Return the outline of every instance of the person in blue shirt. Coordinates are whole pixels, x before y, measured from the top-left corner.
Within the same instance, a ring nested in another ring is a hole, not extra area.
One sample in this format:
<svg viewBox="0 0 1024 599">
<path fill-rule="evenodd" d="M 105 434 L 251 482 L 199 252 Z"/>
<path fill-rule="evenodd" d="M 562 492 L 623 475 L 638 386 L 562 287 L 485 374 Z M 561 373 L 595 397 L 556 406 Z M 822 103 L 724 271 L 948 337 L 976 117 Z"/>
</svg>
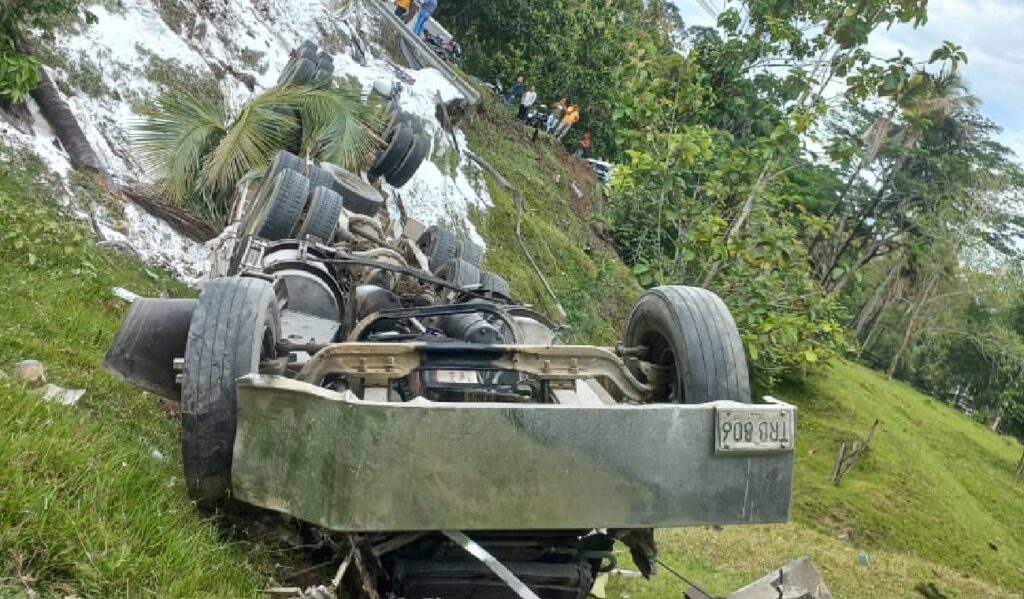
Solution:
<svg viewBox="0 0 1024 599">
<path fill-rule="evenodd" d="M 514 103 L 525 90 L 524 76 L 518 75 L 514 86 L 506 98 L 505 103 L 506 108 L 511 108 Z"/>
<path fill-rule="evenodd" d="M 436 9 L 438 4 L 437 0 L 423 0 L 421 4 L 420 8 L 414 29 L 414 33 L 418 36 L 422 36 L 425 27 L 431 16 Z"/>
</svg>

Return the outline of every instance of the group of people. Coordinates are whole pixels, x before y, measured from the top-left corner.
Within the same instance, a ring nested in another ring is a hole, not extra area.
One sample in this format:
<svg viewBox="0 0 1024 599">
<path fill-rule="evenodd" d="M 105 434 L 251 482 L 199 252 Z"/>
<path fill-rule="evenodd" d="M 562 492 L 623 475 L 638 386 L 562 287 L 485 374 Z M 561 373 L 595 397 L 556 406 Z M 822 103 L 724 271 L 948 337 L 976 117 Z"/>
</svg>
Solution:
<svg viewBox="0 0 1024 599">
<path fill-rule="evenodd" d="M 571 104 L 567 97 L 563 97 L 550 107 L 550 111 L 544 126 L 545 132 L 561 140 L 578 121 L 580 117 L 579 107 L 575 104 Z M 538 97 L 535 85 L 530 85 L 527 90 L 524 77 L 521 75 L 516 78 L 516 83 L 505 100 L 506 107 L 511 109 L 518 99 L 519 105 L 517 118 L 525 122 L 528 117 L 530 108 L 534 105 Z M 585 136 L 589 141 L 589 135 Z M 585 150 L 589 150 L 589 144 Z"/>
<path fill-rule="evenodd" d="M 411 22 L 414 17 L 416 19 L 413 31 L 418 36 L 422 36 L 424 32 L 426 25 L 437 8 L 438 4 L 437 0 L 395 0 L 395 15 L 402 19 L 407 23 Z"/>
</svg>

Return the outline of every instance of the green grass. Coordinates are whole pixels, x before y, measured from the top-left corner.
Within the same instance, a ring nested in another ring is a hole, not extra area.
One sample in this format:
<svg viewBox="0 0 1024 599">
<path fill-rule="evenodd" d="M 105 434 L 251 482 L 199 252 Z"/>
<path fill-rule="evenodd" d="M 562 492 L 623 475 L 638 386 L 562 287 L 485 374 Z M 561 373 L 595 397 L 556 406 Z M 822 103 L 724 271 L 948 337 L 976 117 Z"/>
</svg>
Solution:
<svg viewBox="0 0 1024 599">
<path fill-rule="evenodd" d="M 192 292 L 162 272 L 149 272 L 132 259 L 96 249 L 89 231 L 58 211 L 38 160 L 0 161 L 0 277 L 6 294 L 0 305 L 0 373 L 27 357 L 45 362 L 51 383 L 88 390 L 76 408 L 53 406 L 7 376 L 0 375 L 0 597 L 29 597 L 29 589 L 43 597 L 251 597 L 282 573 L 289 558 L 254 539 L 197 516 L 182 487 L 176 420 L 163 414 L 156 400 L 107 375 L 98 367 L 126 308 L 109 290 L 120 285 L 144 295 L 186 296 Z M 664 531 L 659 533 L 663 558 L 715 592 L 724 593 L 800 555 L 811 555 L 838 598 L 916 597 L 915 585 L 933 583 L 950 597 L 1020 597 L 1024 584 L 1024 524 L 1018 514 L 1024 502 L 1024 482 L 1011 475 L 1022 448 L 1017 442 L 997 436 L 941 404 L 859 366 L 840 362 L 829 372 L 776 394 L 800 408 L 793 520 L 788 525 Z M 469 143 L 526 195 L 525 239 L 568 311 L 575 341 L 613 343 L 640 288 L 595 232 L 594 201 L 578 201 L 570 185 L 592 185 L 574 163 L 545 144 L 528 142 L 526 132 L 488 105 L 489 112 L 468 126 Z M 515 240 L 513 199 L 489 180 L 494 207 L 472 216 L 489 245 L 487 267 L 508 277 L 517 296 L 551 313 L 553 307 Z M 837 487 L 828 481 L 839 443 L 865 434 L 875 419 L 882 421 L 871 451 Z M 664 573 L 652 581 L 613 580 L 611 598 L 625 593 L 634 599 L 682 596 L 682 583 Z"/>
<path fill-rule="evenodd" d="M 1016 440 L 999 436 L 940 403 L 868 369 L 848 363 L 839 363 L 828 373 L 816 377 L 804 385 L 781 390 L 777 396 L 798 406 L 797 467 L 792 522 L 783 526 L 665 531 L 659 537 L 665 558 L 717 592 L 727 592 L 800 555 L 811 555 L 837 597 L 914 597 L 916 585 L 933 583 L 950 597 L 1020 597 L 1024 584 L 1024 523 L 1019 516 L 1024 500 L 1024 481 L 1012 475 L 1022 448 Z M 829 481 L 839 443 L 864 436 L 875 419 L 881 422 L 870 451 L 837 486 Z M 670 596 L 680 583 L 665 575 L 649 582 L 614 583 L 614 589 L 626 589 L 634 599 Z M 868 554 L 869 567 L 857 560 L 860 553 Z M 840 531 L 849 531 L 850 541 L 838 539 Z"/>
<path fill-rule="evenodd" d="M 588 202 L 580 202 L 575 211 L 569 198 L 577 198 L 573 183 L 588 198 L 592 196 L 596 182 L 585 166 L 576 163 L 545 141 L 529 142 L 529 130 L 519 124 L 493 100 L 483 105 L 483 113 L 466 126 L 469 146 L 495 168 L 524 195 L 523 238 L 565 309 L 572 329 L 566 340 L 583 343 L 614 344 L 623 330 L 631 306 L 642 291 L 633 276 L 612 251 L 593 231 L 590 224 L 597 221 L 597 214 L 579 214 L 595 208 Z M 485 267 L 507 278 L 517 299 L 534 305 L 549 316 L 556 317 L 555 305 L 525 257 L 515 237 L 515 209 L 512 195 L 487 175 L 488 189 L 494 205 L 489 210 L 475 212 L 471 218 L 488 245 Z"/>
<path fill-rule="evenodd" d="M 37 161 L 0 159 L 0 274 L 5 298 L 0 303 L 0 374 L 0 597 L 19 596 L 30 589 L 45 596 L 120 597 L 249 597 L 266 586 L 274 573 L 272 561 L 262 548 L 225 541 L 225 531 L 198 516 L 182 486 L 177 422 L 164 413 L 155 397 L 146 395 L 104 373 L 99 365 L 127 306 L 111 295 L 112 286 L 123 286 L 143 295 L 186 296 L 191 292 L 162 272 L 150 274 L 132 259 L 96 249 L 91 232 L 59 213 L 52 202 L 52 187 L 38 182 L 43 170 Z M 65 387 L 86 389 L 86 395 L 75 408 L 50 404 L 8 375 L 16 363 L 30 357 L 46 364 L 48 380 Z"/>
</svg>

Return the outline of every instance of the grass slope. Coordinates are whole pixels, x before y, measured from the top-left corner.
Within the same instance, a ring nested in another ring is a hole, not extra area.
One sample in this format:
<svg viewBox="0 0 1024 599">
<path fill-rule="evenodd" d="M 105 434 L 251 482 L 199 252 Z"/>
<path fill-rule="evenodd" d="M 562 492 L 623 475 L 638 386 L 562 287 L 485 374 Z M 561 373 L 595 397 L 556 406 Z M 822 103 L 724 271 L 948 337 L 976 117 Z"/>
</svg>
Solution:
<svg viewBox="0 0 1024 599">
<path fill-rule="evenodd" d="M 7 375 L 0 379 L 0 597 L 20 596 L 30 589 L 44 596 L 121 597 L 251 597 L 270 580 L 272 562 L 261 550 L 225 543 L 219 528 L 198 517 L 183 491 L 176 422 L 164 414 L 156 400 L 109 376 L 99 367 L 126 307 L 111 295 L 112 286 L 122 286 L 144 295 L 188 296 L 189 291 L 163 273 L 148 273 L 136 260 L 96 249 L 91 232 L 57 212 L 50 187 L 38 183 L 43 168 L 37 161 L 4 159 L 0 164 L 0 275 L 5 295 L 0 304 L 0 372 L 7 373 L 22 359 L 35 358 L 46 364 L 49 382 L 88 391 L 76 408 L 49 404 Z"/>
<path fill-rule="evenodd" d="M 1022 448 L 1015 440 L 1000 437 L 935 400 L 858 365 L 840 362 L 826 375 L 817 376 L 804 385 L 781 390 L 777 396 L 799 407 L 797 466 L 792 522 L 783 526 L 665 531 L 659 537 L 667 562 L 679 565 L 696 580 L 706 581 L 712 592 L 726 592 L 800 555 L 811 555 L 837 597 L 915 598 L 917 585 L 933 583 L 949 597 L 1021 597 L 1024 586 L 1024 524 L 1018 514 L 1024 499 L 1024 482 L 1012 476 Z M 839 443 L 863 437 L 876 417 L 881 422 L 871 450 L 837 486 L 829 481 Z M 649 582 L 617 582 L 613 587 L 627 590 L 634 599 L 678 595 L 679 582 L 664 574 Z M 838 539 L 845 530 L 851 540 Z M 867 567 L 858 557 L 867 554 Z"/>
<path fill-rule="evenodd" d="M 842 363 L 803 385 L 780 389 L 776 395 L 800 407 L 796 484 L 791 525 L 664 531 L 660 535 L 664 556 L 718 592 L 727 592 L 800 555 L 812 555 L 838 597 L 917 597 L 916 585 L 933 583 L 950 597 L 1019 597 L 1024 586 L 1024 522 L 1017 515 L 1024 500 L 1024 483 L 1011 475 L 1022 448 L 1016 441 L 997 436 L 944 405 L 860 366 Z M 470 145 L 525 194 L 524 238 L 566 307 L 579 343 L 613 343 L 641 289 L 592 228 L 601 218 L 574 190 L 592 185 L 592 178 L 582 177 L 575 161 L 546 143 L 529 141 L 529 133 L 493 103 L 486 103 L 484 112 L 467 127 Z M 514 208 L 511 196 L 490 182 L 494 209 L 475 215 L 475 222 L 489 245 L 488 264 L 497 272 L 508 273 L 519 296 L 549 311 L 552 306 L 514 239 Z M 839 486 L 829 481 L 839 443 L 864 436 L 875 419 L 882 421 L 872 449 Z M 611 588 L 636 598 L 680 596 L 680 582 L 666 573 L 652 581 L 615 581 Z M 862 565 L 859 554 L 866 553 L 869 566 Z"/>
<path fill-rule="evenodd" d="M 580 161 L 566 156 L 544 141 L 531 142 L 526 129 L 518 123 L 497 103 L 488 99 L 482 107 L 482 113 L 466 127 L 469 146 L 524 195 L 522 232 L 525 243 L 564 307 L 572 330 L 565 341 L 611 345 L 618 339 L 633 303 L 642 291 L 634 277 L 613 252 L 591 229 L 590 224 L 599 215 L 586 213 L 592 208 L 588 199 L 598 192 L 595 176 Z M 512 195 L 487 176 L 488 189 L 494 204 L 492 208 L 473 214 L 471 218 L 488 245 L 485 267 L 507 278 L 517 299 L 532 304 L 552 317 L 556 316 L 555 305 L 527 260 L 515 237 L 515 207 Z"/>
<path fill-rule="evenodd" d="M 104 374 L 98 367 L 126 307 L 109 293 L 116 284 L 146 295 L 184 296 L 191 292 L 162 273 L 150 273 L 132 259 L 96 249 L 90 232 L 57 213 L 37 161 L 0 161 L 0 275 L 6 294 L 0 305 L 0 373 L 28 356 L 46 362 L 52 382 L 89 391 L 77 408 L 50 405 L 10 378 L 0 378 L 0 597 L 25 596 L 28 588 L 46 597 L 80 596 L 251 597 L 281 571 L 282 556 L 197 517 L 181 484 L 176 421 L 163 415 L 155 400 Z M 1021 449 L 1016 442 L 1001 438 L 929 398 L 858 366 L 841 362 L 829 373 L 777 394 L 801 408 L 793 520 L 790 525 L 665 531 L 659 533 L 664 559 L 716 592 L 726 592 L 799 555 L 811 555 L 838 597 L 913 597 L 918 584 L 933 583 L 950 597 L 1019 597 L 1024 586 L 1024 525 L 1017 514 L 1024 498 L 1024 483 L 1011 475 Z M 612 343 L 640 289 L 590 226 L 596 217 L 572 187 L 590 184 L 564 156 L 544 144 L 526 142 L 523 130 L 492 106 L 467 128 L 471 145 L 525 193 L 524 238 L 568 310 L 574 336 L 579 342 Z M 515 240 L 513 199 L 490 181 L 495 207 L 473 217 L 489 245 L 488 268 L 507 275 L 519 297 L 549 311 L 553 308 Z M 865 434 L 874 418 L 882 421 L 873 449 L 838 487 L 828 481 L 838 443 Z M 634 598 L 680 597 L 682 584 L 665 573 L 651 581 L 613 581 L 611 597 L 624 593 Z"/>
</svg>

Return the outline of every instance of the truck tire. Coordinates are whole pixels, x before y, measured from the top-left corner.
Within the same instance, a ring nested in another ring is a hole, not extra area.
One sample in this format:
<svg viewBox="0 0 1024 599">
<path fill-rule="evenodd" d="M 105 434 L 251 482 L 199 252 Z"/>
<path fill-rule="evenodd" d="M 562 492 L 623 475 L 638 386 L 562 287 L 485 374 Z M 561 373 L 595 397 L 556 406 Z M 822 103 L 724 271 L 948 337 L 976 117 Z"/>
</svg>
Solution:
<svg viewBox="0 0 1024 599">
<path fill-rule="evenodd" d="M 317 70 L 316 62 L 305 57 L 300 57 L 290 66 L 292 67 L 282 73 L 279 83 L 283 85 L 306 85 L 312 82 L 316 74 Z"/>
<path fill-rule="evenodd" d="M 650 348 L 645 360 L 668 370 L 668 388 L 652 400 L 657 403 L 680 403 L 697 404 L 723 399 L 750 404 L 750 389 L 747 365 L 740 336 L 729 310 L 718 296 L 705 289 L 682 286 L 661 286 L 646 291 L 633 307 L 627 326 L 624 342 L 630 348 L 642 346 Z M 643 382 L 648 382 L 635 360 L 630 360 L 630 370 Z"/>
<path fill-rule="evenodd" d="M 387 147 L 379 153 L 376 160 L 371 166 L 367 173 L 371 180 L 391 172 L 399 166 L 412 147 L 414 140 L 412 129 L 402 123 L 395 127 L 391 138 Z"/>
<path fill-rule="evenodd" d="M 307 178 L 309 179 L 311 189 L 315 189 L 317 187 L 326 187 L 331 188 L 335 182 L 335 178 L 331 173 L 317 165 L 310 165 L 308 169 Z"/>
<path fill-rule="evenodd" d="M 504 300 L 511 301 L 511 292 L 509 283 L 502 277 L 494 273 L 487 271 L 481 271 L 480 276 L 480 285 L 479 292 L 492 295 Z"/>
<path fill-rule="evenodd" d="M 456 257 L 467 261 L 478 267 L 482 265 L 484 254 L 484 249 L 480 246 L 470 241 L 461 241 L 457 249 Z"/>
<path fill-rule="evenodd" d="M 286 150 L 280 150 L 274 157 L 264 176 L 264 181 L 269 181 L 274 179 L 283 170 L 287 169 L 302 174 L 305 168 L 305 161 L 300 157 Z"/>
<path fill-rule="evenodd" d="M 438 273 L 448 262 L 456 257 L 459 242 L 453 233 L 443 228 L 436 226 L 431 226 L 426 229 L 418 240 L 418 244 L 428 258 L 428 262 L 431 272 Z"/>
<path fill-rule="evenodd" d="M 201 508 L 210 509 L 223 505 L 229 494 L 233 447 L 237 421 L 235 380 L 258 371 L 261 359 L 275 356 L 274 346 L 280 337 L 280 320 L 275 292 L 269 282 L 251 277 L 231 277 L 212 280 L 203 287 L 189 329 L 183 370 L 181 440 L 186 490 Z"/>
<path fill-rule="evenodd" d="M 307 235 L 315 237 L 329 244 L 333 240 L 343 206 L 341 197 L 329 188 L 325 187 L 315 187 L 311 194 L 310 205 L 305 218 L 298 234 L 298 239 L 304 239 Z"/>
<path fill-rule="evenodd" d="M 376 216 L 384 205 L 384 201 L 379 192 L 359 176 L 339 166 L 327 163 L 322 165 L 333 177 L 331 188 L 342 197 L 344 208 L 349 211 L 371 217 Z"/>
<path fill-rule="evenodd" d="M 453 285 L 461 289 L 480 284 L 480 272 L 478 267 L 464 260 L 455 258 L 449 261 L 438 274 Z"/>
<path fill-rule="evenodd" d="M 291 238 L 298 224 L 308 199 L 309 193 L 309 180 L 301 174 L 290 170 L 283 170 L 272 182 L 272 186 L 267 194 L 263 214 L 257 216 L 258 230 L 257 235 L 267 240 L 274 241 Z"/>
<path fill-rule="evenodd" d="M 409 152 L 398 167 L 389 174 L 385 176 L 385 180 L 394 187 L 399 188 L 405 185 L 413 176 L 429 153 L 431 148 L 431 138 L 426 135 L 416 135 L 415 140 Z"/>
</svg>

